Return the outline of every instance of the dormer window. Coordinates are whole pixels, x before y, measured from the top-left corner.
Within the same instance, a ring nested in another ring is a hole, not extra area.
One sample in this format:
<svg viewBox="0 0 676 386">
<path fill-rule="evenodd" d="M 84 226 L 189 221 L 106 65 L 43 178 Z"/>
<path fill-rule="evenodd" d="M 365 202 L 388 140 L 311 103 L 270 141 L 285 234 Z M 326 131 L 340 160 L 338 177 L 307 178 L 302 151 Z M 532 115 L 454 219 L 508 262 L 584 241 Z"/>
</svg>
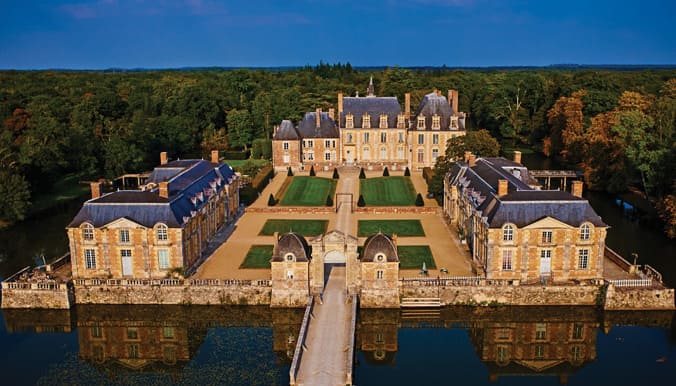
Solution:
<svg viewBox="0 0 676 386">
<path fill-rule="evenodd" d="M 381 262 L 385 260 L 385 255 L 381 253 L 380 253 L 375 256 L 376 261 Z"/>
<path fill-rule="evenodd" d="M 423 116 L 419 116 L 417 119 L 417 129 L 419 130 L 423 130 L 426 128 L 425 117 Z"/>
<path fill-rule="evenodd" d="M 120 230 L 119 231 L 119 242 L 122 243 L 129 243 L 130 241 L 130 237 L 129 230 L 127 229 L 122 229 Z"/>
<path fill-rule="evenodd" d="M 591 229 L 589 224 L 583 224 L 580 228 L 580 239 L 585 241 L 590 239 L 591 233 Z"/>
<path fill-rule="evenodd" d="M 503 241 L 513 241 L 514 235 L 514 230 L 513 226 L 509 225 L 505 225 L 503 228 Z"/>
<path fill-rule="evenodd" d="M 156 236 L 158 241 L 167 241 L 168 239 L 168 228 L 167 226 L 163 224 L 159 224 L 156 229 Z"/>
<path fill-rule="evenodd" d="M 294 255 L 291 253 L 287 253 L 285 256 L 285 260 L 290 262 L 294 260 Z"/>
<path fill-rule="evenodd" d="M 388 126 L 388 119 L 387 115 L 383 114 L 381 114 L 380 117 L 379 127 L 382 128 L 387 128 Z"/>
<path fill-rule="evenodd" d="M 351 113 L 347 113 L 349 114 L 346 114 L 345 127 L 350 129 L 354 128 L 354 118 L 352 114 Z"/>
<path fill-rule="evenodd" d="M 450 128 L 457 129 L 458 127 L 458 118 L 456 117 L 451 117 L 450 124 Z"/>
<path fill-rule="evenodd" d="M 432 129 L 439 130 L 440 128 L 440 116 L 435 114 L 432 118 Z"/>
<path fill-rule="evenodd" d="M 403 129 L 404 127 L 405 129 L 405 114 L 401 113 L 397 115 L 397 128 Z"/>
<path fill-rule="evenodd" d="M 362 120 L 362 128 L 371 128 L 370 115 L 366 113 L 366 114 L 363 115 Z"/>
<path fill-rule="evenodd" d="M 94 239 L 94 229 L 92 225 L 87 223 L 83 225 L 82 233 L 83 231 L 83 239 L 87 241 L 90 241 Z"/>
</svg>

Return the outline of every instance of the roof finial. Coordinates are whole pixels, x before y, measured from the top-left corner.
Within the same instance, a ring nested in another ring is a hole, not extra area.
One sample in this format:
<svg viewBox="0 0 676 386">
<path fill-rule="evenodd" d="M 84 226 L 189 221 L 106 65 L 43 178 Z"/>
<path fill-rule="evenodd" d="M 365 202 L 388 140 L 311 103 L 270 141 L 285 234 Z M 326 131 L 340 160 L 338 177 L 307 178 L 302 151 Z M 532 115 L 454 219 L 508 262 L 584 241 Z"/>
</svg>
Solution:
<svg viewBox="0 0 676 386">
<path fill-rule="evenodd" d="M 372 97 L 375 96 L 374 91 L 373 78 L 371 75 L 369 85 L 367 89 L 367 95 L 368 97 Z"/>
</svg>

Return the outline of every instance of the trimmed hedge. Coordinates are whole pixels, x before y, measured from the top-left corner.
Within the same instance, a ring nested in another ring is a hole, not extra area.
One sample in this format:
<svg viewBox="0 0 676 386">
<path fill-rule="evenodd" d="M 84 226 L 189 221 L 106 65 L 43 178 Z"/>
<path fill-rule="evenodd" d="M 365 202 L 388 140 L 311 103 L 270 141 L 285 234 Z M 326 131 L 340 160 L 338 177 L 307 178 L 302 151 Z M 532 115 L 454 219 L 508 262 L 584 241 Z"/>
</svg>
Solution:
<svg viewBox="0 0 676 386">
<path fill-rule="evenodd" d="M 268 163 L 268 165 L 262 168 L 256 175 L 252 181 L 252 187 L 260 193 L 266 187 L 269 182 L 274 176 L 274 170 L 272 165 Z"/>
</svg>

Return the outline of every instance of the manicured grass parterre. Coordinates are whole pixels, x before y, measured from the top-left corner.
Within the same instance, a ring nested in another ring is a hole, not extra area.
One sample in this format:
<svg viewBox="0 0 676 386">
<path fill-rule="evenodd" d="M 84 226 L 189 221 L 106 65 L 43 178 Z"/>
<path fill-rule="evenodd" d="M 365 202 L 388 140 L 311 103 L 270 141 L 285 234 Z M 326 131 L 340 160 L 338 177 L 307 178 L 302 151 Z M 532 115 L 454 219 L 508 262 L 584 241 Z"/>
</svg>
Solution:
<svg viewBox="0 0 676 386">
<path fill-rule="evenodd" d="M 396 176 L 382 177 L 363 179 L 360 180 L 360 193 L 364 198 L 366 206 L 412 206 L 415 204 L 416 192 L 412 183 L 410 177 Z"/>
<path fill-rule="evenodd" d="M 403 237 L 418 236 L 425 236 L 425 234 L 421 222 L 418 220 L 358 220 L 358 237 L 367 237 L 376 233 L 381 232 L 390 236 L 393 234 Z"/>
<path fill-rule="evenodd" d="M 423 246 L 399 246 L 397 247 L 400 263 L 400 269 L 422 269 L 422 263 L 425 262 L 427 269 L 436 269 L 436 265 L 429 246 L 425 245 Z"/>
<path fill-rule="evenodd" d="M 328 224 L 328 220 L 296 220 L 272 219 L 271 220 L 267 220 L 260 232 L 259 235 L 273 235 L 276 231 L 280 234 L 292 231 L 300 234 L 304 236 L 314 236 L 322 234 L 326 231 Z"/>
<path fill-rule="evenodd" d="M 295 176 L 284 192 L 281 191 L 282 197 L 278 205 L 289 206 L 324 206 L 326 202 L 326 197 L 329 195 L 333 196 L 336 188 L 336 180 L 327 178 L 303 176 Z"/>
<path fill-rule="evenodd" d="M 243 262 L 240 266 L 240 268 L 271 268 L 270 260 L 272 256 L 273 250 L 273 245 L 252 245 L 247 254 Z"/>
</svg>

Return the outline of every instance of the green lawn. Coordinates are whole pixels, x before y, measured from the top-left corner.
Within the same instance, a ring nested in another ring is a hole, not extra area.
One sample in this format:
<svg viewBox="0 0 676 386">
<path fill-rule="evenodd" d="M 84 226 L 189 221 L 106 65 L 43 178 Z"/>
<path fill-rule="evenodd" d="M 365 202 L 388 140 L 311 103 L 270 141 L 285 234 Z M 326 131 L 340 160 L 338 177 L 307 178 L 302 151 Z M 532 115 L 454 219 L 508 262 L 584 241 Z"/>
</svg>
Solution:
<svg viewBox="0 0 676 386">
<path fill-rule="evenodd" d="M 437 268 L 429 246 L 424 246 L 399 246 L 397 247 L 400 263 L 400 269 L 422 269 L 422 263 L 425 262 L 427 269 L 433 269 Z"/>
<path fill-rule="evenodd" d="M 328 224 L 328 220 L 294 220 L 273 219 L 267 220 L 260 232 L 259 235 L 273 235 L 276 231 L 280 234 L 292 231 L 300 234 L 304 236 L 314 236 L 322 234 L 326 231 Z"/>
<path fill-rule="evenodd" d="M 240 268 L 271 268 L 270 261 L 273 251 L 273 245 L 252 245 L 247 254 L 243 262 L 240 266 Z"/>
<path fill-rule="evenodd" d="M 333 196 L 336 188 L 336 180 L 326 178 L 303 176 L 295 176 L 283 195 L 278 205 L 287 206 L 325 206 L 327 195 Z"/>
<path fill-rule="evenodd" d="M 230 166 L 234 168 L 239 168 L 243 166 L 248 163 L 250 163 L 255 166 L 259 168 L 261 168 L 265 166 L 270 163 L 270 161 L 265 159 L 247 159 L 245 160 L 224 160 L 223 162 L 227 163 Z"/>
<path fill-rule="evenodd" d="M 358 220 L 358 237 L 367 237 L 376 233 L 381 232 L 391 236 L 393 233 L 403 237 L 414 236 L 425 236 L 423 228 L 419 220 Z"/>
<path fill-rule="evenodd" d="M 392 176 L 388 177 L 382 177 L 363 179 L 360 180 L 360 192 L 363 196 L 367 206 L 412 206 L 415 204 L 416 192 L 409 177 L 399 176 Z"/>
</svg>

